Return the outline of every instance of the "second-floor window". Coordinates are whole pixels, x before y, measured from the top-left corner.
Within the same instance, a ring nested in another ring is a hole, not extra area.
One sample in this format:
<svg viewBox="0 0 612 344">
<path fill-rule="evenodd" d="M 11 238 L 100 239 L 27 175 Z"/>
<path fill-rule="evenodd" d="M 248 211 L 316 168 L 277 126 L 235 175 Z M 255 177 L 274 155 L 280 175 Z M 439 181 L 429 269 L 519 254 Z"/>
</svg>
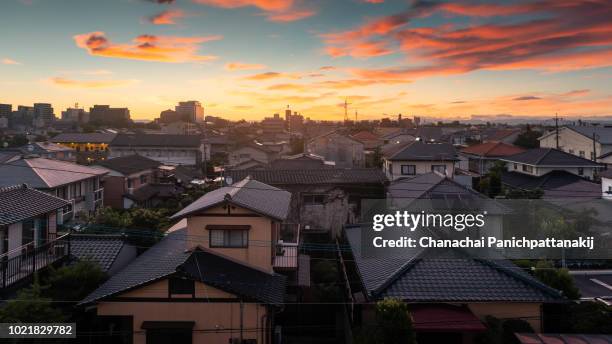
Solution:
<svg viewBox="0 0 612 344">
<path fill-rule="evenodd" d="M 585 157 L 585 151 L 579 151 L 579 156 L 583 158 Z"/>
<path fill-rule="evenodd" d="M 533 166 L 527 165 L 522 165 L 522 170 L 525 172 L 529 173 L 533 173 Z"/>
<path fill-rule="evenodd" d="M 404 175 L 415 175 L 416 173 L 416 165 L 401 165 L 401 174 Z"/>
<path fill-rule="evenodd" d="M 578 174 L 579 176 L 583 176 L 584 174 L 584 168 L 578 168 Z"/>
<path fill-rule="evenodd" d="M 209 230 L 210 236 L 210 248 L 248 248 L 248 230 L 238 229 L 215 229 L 213 230 Z"/>
</svg>

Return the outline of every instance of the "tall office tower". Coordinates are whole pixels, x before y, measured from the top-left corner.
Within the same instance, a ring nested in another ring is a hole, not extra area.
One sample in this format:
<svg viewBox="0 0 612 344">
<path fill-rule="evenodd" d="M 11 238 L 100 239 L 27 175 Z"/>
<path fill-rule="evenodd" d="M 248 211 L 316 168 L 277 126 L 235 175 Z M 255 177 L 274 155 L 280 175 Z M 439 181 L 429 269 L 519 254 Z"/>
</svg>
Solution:
<svg viewBox="0 0 612 344">
<path fill-rule="evenodd" d="M 90 108 L 89 121 L 96 124 L 101 124 L 113 126 L 124 126 L 128 124 L 130 120 L 130 112 L 128 108 L 112 108 L 108 105 L 95 105 Z"/>
<path fill-rule="evenodd" d="M 204 109 L 199 101 L 184 101 L 179 103 L 175 108 L 175 112 L 179 114 L 185 120 L 191 122 L 204 122 Z"/>
<path fill-rule="evenodd" d="M 56 120 L 53 107 L 48 103 L 34 103 L 34 119 L 45 124 L 49 124 Z"/>
</svg>

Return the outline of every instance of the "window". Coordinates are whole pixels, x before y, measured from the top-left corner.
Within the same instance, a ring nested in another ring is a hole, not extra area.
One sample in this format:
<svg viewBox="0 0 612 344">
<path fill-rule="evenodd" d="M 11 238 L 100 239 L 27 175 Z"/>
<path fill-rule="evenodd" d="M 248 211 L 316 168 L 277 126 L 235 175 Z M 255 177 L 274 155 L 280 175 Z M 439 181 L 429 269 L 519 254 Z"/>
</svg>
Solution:
<svg viewBox="0 0 612 344">
<path fill-rule="evenodd" d="M 127 187 L 128 189 L 133 187 L 133 184 L 132 179 L 128 178 L 127 181 Z"/>
<path fill-rule="evenodd" d="M 594 152 L 590 152 L 590 156 L 591 160 L 595 160 L 595 156 Z"/>
<path fill-rule="evenodd" d="M 170 294 L 182 294 L 193 295 L 195 292 L 195 285 L 194 281 L 189 279 L 175 278 L 169 278 L 169 290 Z"/>
<path fill-rule="evenodd" d="M 431 171 L 434 172 L 438 172 L 444 174 L 446 174 L 446 165 L 432 165 L 431 167 Z"/>
<path fill-rule="evenodd" d="M 612 193 L 612 186 L 608 186 L 608 193 Z"/>
<path fill-rule="evenodd" d="M 303 198 L 303 203 L 306 205 L 320 205 L 324 204 L 326 197 L 326 195 L 316 194 L 312 194 L 308 195 L 304 195 Z"/>
<path fill-rule="evenodd" d="M 576 153 L 575 152 L 573 149 L 569 149 L 569 153 L 572 154 Z"/>
<path fill-rule="evenodd" d="M 578 168 L 578 174 L 579 176 L 583 176 L 584 174 L 584 168 Z"/>
<path fill-rule="evenodd" d="M 585 157 L 585 151 L 579 151 L 579 156 L 583 158 Z"/>
<path fill-rule="evenodd" d="M 518 164 L 516 163 L 514 163 L 514 170 L 517 170 L 518 168 Z"/>
<path fill-rule="evenodd" d="M 147 175 L 141 175 L 140 178 L 140 183 L 143 184 L 147 183 Z"/>
<path fill-rule="evenodd" d="M 416 173 L 416 165 L 401 165 L 401 174 L 404 175 L 415 175 Z"/>
<path fill-rule="evenodd" d="M 533 173 L 533 166 L 527 165 L 522 165 L 522 170 L 525 172 L 529 173 Z"/>
<path fill-rule="evenodd" d="M 248 248 L 248 230 L 230 229 L 215 229 L 213 230 L 209 230 L 210 236 L 210 247 L 215 248 Z"/>
</svg>

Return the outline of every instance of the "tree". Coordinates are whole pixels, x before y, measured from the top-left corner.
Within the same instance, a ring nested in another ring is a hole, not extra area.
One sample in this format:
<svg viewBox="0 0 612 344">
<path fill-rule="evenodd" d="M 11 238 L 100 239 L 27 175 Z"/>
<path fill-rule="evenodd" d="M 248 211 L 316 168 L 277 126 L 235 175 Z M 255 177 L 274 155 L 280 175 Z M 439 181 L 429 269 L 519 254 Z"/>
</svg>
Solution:
<svg viewBox="0 0 612 344">
<path fill-rule="evenodd" d="M 293 155 L 297 154 L 304 153 L 304 139 L 302 138 L 293 137 L 290 141 L 291 154 Z"/>
<path fill-rule="evenodd" d="M 517 139 L 514 141 L 514 145 L 528 149 L 535 148 L 539 148 L 539 142 L 538 138 L 543 135 L 538 131 L 532 131 L 529 126 L 526 131 L 518 135 Z"/>
<path fill-rule="evenodd" d="M 76 263 L 71 265 L 61 267 L 57 269 L 51 268 L 48 276 L 46 280 L 48 287 L 45 293 L 54 300 L 72 301 L 81 300 L 94 290 L 106 280 L 107 276 L 97 263 L 89 260 L 81 260 Z"/>
<path fill-rule="evenodd" d="M 126 228 L 132 224 L 131 218 L 127 212 L 119 211 L 109 207 L 106 207 L 97 213 L 93 220 L 97 224 L 111 227 L 120 228 Z"/>
<path fill-rule="evenodd" d="M 53 306 L 51 299 L 42 296 L 42 288 L 37 282 L 30 287 L 22 290 L 18 292 L 16 298 L 9 300 L 4 307 L 0 307 L 0 322 L 7 323 L 23 322 L 24 323 L 38 323 L 63 322 L 65 318 L 61 311 Z"/>
<path fill-rule="evenodd" d="M 502 174 L 506 169 L 505 163 L 501 162 L 496 162 L 490 169 L 488 173 L 481 179 L 478 186 L 480 192 L 486 194 L 490 197 L 493 198 L 503 193 L 502 180 Z"/>
<path fill-rule="evenodd" d="M 397 343 L 412 344 L 416 343 L 415 335 L 413 330 L 411 317 L 409 316 L 408 307 L 403 301 L 393 298 L 387 298 L 376 303 L 376 325 L 377 329 L 376 344 L 393 344 Z"/>
<path fill-rule="evenodd" d="M 563 268 L 558 269 L 553 266 L 553 264 L 547 261 L 541 261 L 536 264 L 534 275 L 537 278 L 543 283 L 555 289 L 562 291 L 564 296 L 575 301 L 580 298 L 580 294 L 579 290 L 575 285 L 574 281 L 568 270 Z"/>
</svg>

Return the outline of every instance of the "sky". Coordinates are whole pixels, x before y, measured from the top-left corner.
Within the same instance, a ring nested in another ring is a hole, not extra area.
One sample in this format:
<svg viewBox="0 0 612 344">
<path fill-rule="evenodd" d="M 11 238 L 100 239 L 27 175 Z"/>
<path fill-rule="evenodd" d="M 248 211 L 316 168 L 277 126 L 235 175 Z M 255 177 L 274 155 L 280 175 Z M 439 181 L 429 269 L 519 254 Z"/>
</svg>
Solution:
<svg viewBox="0 0 612 344">
<path fill-rule="evenodd" d="M 152 119 L 182 100 L 200 100 L 207 114 L 233 119 L 257 120 L 283 111 L 287 106 L 309 118 L 320 120 L 343 120 L 346 99 L 350 118 L 371 119 L 392 116 L 423 116 L 453 118 L 507 114 L 517 116 L 612 116 L 612 0 L 429 1 L 417 0 L 13 0 L 0 1 L 0 102 L 26 106 L 35 102 L 51 102 L 57 114 L 76 103 L 86 108 L 98 103 L 130 108 L 133 119 Z"/>
</svg>

